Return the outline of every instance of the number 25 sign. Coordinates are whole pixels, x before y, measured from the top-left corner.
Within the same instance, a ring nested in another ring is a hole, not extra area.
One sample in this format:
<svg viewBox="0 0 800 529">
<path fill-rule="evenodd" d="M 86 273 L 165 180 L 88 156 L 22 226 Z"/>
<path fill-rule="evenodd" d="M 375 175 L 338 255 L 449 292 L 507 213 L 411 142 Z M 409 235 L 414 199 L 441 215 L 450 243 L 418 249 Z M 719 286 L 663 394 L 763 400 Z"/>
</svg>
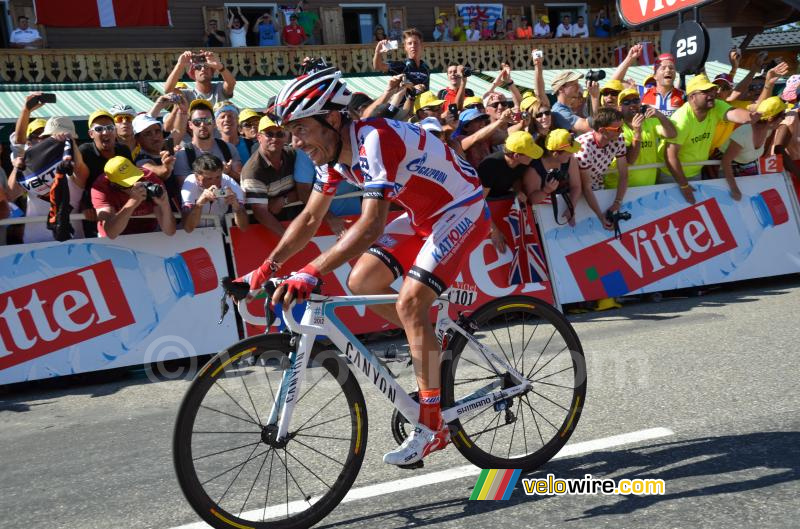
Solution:
<svg viewBox="0 0 800 529">
<path fill-rule="evenodd" d="M 632 27 L 647 24 L 689 8 L 697 7 L 714 2 L 715 0 L 618 0 L 618 11 L 622 20 L 627 26 Z"/>
</svg>

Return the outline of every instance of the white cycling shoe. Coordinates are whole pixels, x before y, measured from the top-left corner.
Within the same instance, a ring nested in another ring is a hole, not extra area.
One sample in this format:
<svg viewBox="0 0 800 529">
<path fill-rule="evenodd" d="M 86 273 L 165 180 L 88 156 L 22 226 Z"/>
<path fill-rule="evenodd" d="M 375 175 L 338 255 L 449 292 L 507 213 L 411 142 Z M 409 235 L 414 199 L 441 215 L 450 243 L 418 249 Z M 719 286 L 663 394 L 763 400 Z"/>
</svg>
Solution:
<svg viewBox="0 0 800 529">
<path fill-rule="evenodd" d="M 432 452 L 443 449 L 450 443 L 450 431 L 446 424 L 437 433 L 421 425 L 414 429 L 411 433 L 399 447 L 393 451 L 386 453 L 383 458 L 383 463 L 404 466 L 416 463 Z"/>
</svg>

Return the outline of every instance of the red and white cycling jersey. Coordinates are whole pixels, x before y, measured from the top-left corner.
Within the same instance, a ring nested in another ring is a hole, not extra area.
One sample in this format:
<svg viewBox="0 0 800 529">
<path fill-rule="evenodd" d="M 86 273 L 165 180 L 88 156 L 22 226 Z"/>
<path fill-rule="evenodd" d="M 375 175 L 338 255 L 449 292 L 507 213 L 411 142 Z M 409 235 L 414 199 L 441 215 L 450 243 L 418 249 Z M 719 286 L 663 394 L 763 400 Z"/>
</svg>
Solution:
<svg viewBox="0 0 800 529">
<path fill-rule="evenodd" d="M 357 121 L 350 125 L 349 131 L 354 154 L 352 164 L 348 167 L 337 163 L 334 167 L 324 166 L 316 168 L 319 181 L 315 189 L 328 195 L 334 195 L 339 182 L 345 180 L 365 190 L 364 197 L 385 199 L 399 204 L 407 211 L 415 231 L 425 236 L 429 235 L 436 220 L 449 210 L 483 200 L 483 190 L 475 169 L 437 138 L 414 124 L 380 118 Z"/>
</svg>

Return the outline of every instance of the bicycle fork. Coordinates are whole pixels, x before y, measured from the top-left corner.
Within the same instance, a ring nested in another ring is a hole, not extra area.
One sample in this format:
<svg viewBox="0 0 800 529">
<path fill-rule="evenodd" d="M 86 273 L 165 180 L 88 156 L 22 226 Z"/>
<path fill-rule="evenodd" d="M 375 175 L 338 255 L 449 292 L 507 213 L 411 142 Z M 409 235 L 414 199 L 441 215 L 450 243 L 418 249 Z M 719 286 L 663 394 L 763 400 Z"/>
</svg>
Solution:
<svg viewBox="0 0 800 529">
<path fill-rule="evenodd" d="M 304 375 L 310 358 L 316 336 L 302 335 L 293 335 L 292 340 L 293 346 L 289 359 L 290 363 L 289 368 L 284 371 L 270 414 L 267 425 L 278 426 L 276 441 L 281 442 L 287 440 L 287 434 L 294 407 L 301 393 Z"/>
</svg>

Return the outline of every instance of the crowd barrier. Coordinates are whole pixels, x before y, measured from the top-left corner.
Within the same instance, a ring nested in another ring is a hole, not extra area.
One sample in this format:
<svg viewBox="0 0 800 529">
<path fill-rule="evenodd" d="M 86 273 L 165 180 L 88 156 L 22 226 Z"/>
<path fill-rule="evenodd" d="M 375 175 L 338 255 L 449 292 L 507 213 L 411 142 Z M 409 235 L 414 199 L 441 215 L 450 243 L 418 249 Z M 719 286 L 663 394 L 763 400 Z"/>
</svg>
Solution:
<svg viewBox="0 0 800 529">
<path fill-rule="evenodd" d="M 257 224 L 243 230 L 218 225 L 168 237 L 160 233 L 121 236 L 116 239 L 87 239 L 0 247 L 0 384 L 5 384 L 212 353 L 241 338 L 233 317 L 218 325 L 221 291 L 218 278 L 227 275 L 235 277 L 256 267 L 276 244 L 278 238 Z M 622 209 L 632 212 L 632 220 L 621 223 L 621 237 L 604 229 L 582 200 L 577 206 L 575 227 L 555 224 L 551 206 L 521 207 L 511 200 L 489 202 L 494 222 L 504 234 L 509 249 L 500 254 L 488 238 L 470 253 L 450 292 L 452 317 L 476 309 L 488 300 L 519 293 L 559 304 L 796 272 L 800 271 L 800 210 L 790 177 L 783 173 L 737 179 L 744 198 L 734 202 L 724 180 L 694 182 L 696 203 L 688 204 L 675 184 L 629 189 Z M 284 266 L 287 272 L 300 267 L 334 244 L 336 237 L 324 225 L 310 243 Z M 355 334 L 387 330 L 389 325 L 362 308 L 341 308 Z M 346 295 L 349 264 L 324 277 L 326 293 Z M 601 207 L 611 205 L 613 191 L 596 192 Z M 263 315 L 263 304 L 256 302 L 247 307 L 250 313 Z M 263 332 L 263 328 L 246 325 L 244 335 Z M 7 219 L 0 224 L 16 223 L 23 219 Z"/>
</svg>

